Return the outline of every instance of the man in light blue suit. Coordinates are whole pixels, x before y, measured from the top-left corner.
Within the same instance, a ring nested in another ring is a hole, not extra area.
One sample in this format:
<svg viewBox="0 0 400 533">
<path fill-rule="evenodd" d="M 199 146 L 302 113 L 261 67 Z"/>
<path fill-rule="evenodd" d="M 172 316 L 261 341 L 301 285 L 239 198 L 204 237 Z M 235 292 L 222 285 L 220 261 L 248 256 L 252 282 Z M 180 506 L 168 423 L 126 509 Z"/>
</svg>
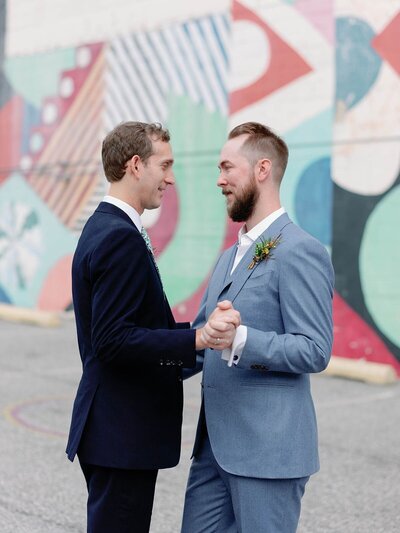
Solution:
<svg viewBox="0 0 400 533">
<path fill-rule="evenodd" d="M 285 142 L 268 128 L 258 123 L 245 123 L 233 129 L 221 152 L 218 185 L 226 197 L 228 214 L 233 220 L 245 223 L 239 233 L 238 243 L 223 253 L 216 265 L 194 326 L 202 325 L 218 304 L 222 309 L 230 300 L 242 318 L 231 349 L 218 351 L 218 338 L 208 340 L 214 349 L 206 349 L 198 358 L 198 370 L 203 369 L 202 404 L 186 495 L 182 529 L 182 533 L 294 533 L 297 528 L 302 498 L 309 476 L 319 470 L 316 417 L 310 390 L 309 374 L 324 370 L 329 362 L 333 338 L 332 305 L 334 274 L 328 253 L 320 243 L 293 223 L 281 206 L 279 192 L 288 159 L 288 150 Z"/>
</svg>

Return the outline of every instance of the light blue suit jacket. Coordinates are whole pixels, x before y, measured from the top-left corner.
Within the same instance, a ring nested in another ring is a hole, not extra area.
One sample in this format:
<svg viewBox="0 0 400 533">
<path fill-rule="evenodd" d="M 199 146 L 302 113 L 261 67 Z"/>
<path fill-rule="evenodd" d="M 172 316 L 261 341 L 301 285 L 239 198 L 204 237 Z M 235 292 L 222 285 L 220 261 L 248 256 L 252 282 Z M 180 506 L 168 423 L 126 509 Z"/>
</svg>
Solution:
<svg viewBox="0 0 400 533">
<path fill-rule="evenodd" d="M 269 258 L 248 269 L 254 253 L 253 245 L 230 276 L 236 249 L 235 245 L 223 253 L 215 268 L 195 322 L 194 327 L 204 324 L 220 300 L 229 299 L 240 313 L 242 324 L 248 327 L 247 340 L 238 364 L 229 368 L 220 351 L 207 349 L 198 356 L 198 370 L 203 369 L 203 402 L 194 450 L 196 456 L 205 415 L 210 442 L 217 462 L 227 472 L 242 476 L 261 478 L 294 478 L 308 476 L 319 469 L 316 416 L 310 391 L 309 373 L 319 372 L 325 369 L 329 361 L 333 339 L 332 304 L 334 275 L 330 257 L 321 243 L 292 223 L 287 214 L 283 214 L 261 235 L 265 239 L 281 235 L 280 241 Z"/>
</svg>

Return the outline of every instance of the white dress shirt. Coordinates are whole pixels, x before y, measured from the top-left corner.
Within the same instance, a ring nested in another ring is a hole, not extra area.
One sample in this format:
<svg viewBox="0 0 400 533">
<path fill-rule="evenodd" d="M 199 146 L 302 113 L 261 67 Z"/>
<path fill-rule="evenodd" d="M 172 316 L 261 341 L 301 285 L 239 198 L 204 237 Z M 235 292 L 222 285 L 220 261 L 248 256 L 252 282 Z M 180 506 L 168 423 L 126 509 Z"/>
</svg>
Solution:
<svg viewBox="0 0 400 533">
<path fill-rule="evenodd" d="M 272 223 L 284 213 L 285 213 L 285 209 L 282 207 L 269 215 L 256 225 L 249 232 L 245 233 L 245 225 L 239 230 L 238 237 L 238 241 L 236 254 L 231 273 L 232 274 L 248 250 L 263 233 L 270 227 Z M 222 351 L 221 357 L 228 362 L 228 366 L 232 366 L 232 364 L 238 364 L 242 352 L 247 339 L 247 327 L 241 324 L 237 329 L 236 334 L 231 347 Z"/>
<path fill-rule="evenodd" d="M 119 208 L 126 213 L 135 225 L 140 233 L 142 229 L 142 224 L 139 213 L 131 206 L 127 203 L 119 199 L 109 195 L 103 197 L 103 201 L 111 204 Z"/>
</svg>

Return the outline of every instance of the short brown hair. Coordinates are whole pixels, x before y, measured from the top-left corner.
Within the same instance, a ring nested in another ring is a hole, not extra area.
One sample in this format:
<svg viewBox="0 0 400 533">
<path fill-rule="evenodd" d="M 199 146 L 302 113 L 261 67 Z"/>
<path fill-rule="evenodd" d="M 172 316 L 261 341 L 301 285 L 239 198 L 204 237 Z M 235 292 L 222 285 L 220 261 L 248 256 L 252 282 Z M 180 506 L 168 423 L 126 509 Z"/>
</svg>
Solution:
<svg viewBox="0 0 400 533">
<path fill-rule="evenodd" d="M 278 183 L 282 180 L 288 161 L 288 148 L 285 142 L 267 126 L 254 122 L 247 122 L 233 128 L 229 134 L 228 139 L 232 139 L 242 135 L 248 135 L 242 146 L 242 150 L 245 154 L 251 164 L 254 166 L 259 159 L 266 157 L 272 160 L 274 169 L 273 176 Z"/>
<path fill-rule="evenodd" d="M 163 128 L 161 124 L 157 123 L 147 123 L 130 121 L 122 123 L 115 127 L 104 139 L 102 145 L 102 159 L 105 176 L 109 182 L 116 182 L 121 180 L 125 174 L 126 170 L 126 164 L 134 155 L 138 155 L 144 163 L 152 155 L 153 151 L 152 141 L 160 140 L 164 142 L 169 142 L 170 136 L 168 130 Z"/>
</svg>

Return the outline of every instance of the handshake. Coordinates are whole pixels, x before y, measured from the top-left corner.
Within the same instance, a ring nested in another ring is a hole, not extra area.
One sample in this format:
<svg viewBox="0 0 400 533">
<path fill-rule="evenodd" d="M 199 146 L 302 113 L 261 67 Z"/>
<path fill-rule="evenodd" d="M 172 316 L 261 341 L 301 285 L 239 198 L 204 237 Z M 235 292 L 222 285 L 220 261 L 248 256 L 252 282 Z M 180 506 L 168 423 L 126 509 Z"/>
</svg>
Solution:
<svg viewBox="0 0 400 533">
<path fill-rule="evenodd" d="M 206 348 L 221 350 L 232 347 L 231 346 L 235 336 L 237 327 L 240 325 L 240 313 L 234 309 L 232 304 L 229 300 L 225 300 L 218 303 L 216 308 L 210 316 L 207 322 L 202 328 L 196 329 L 196 350 L 202 350 Z"/>
</svg>

